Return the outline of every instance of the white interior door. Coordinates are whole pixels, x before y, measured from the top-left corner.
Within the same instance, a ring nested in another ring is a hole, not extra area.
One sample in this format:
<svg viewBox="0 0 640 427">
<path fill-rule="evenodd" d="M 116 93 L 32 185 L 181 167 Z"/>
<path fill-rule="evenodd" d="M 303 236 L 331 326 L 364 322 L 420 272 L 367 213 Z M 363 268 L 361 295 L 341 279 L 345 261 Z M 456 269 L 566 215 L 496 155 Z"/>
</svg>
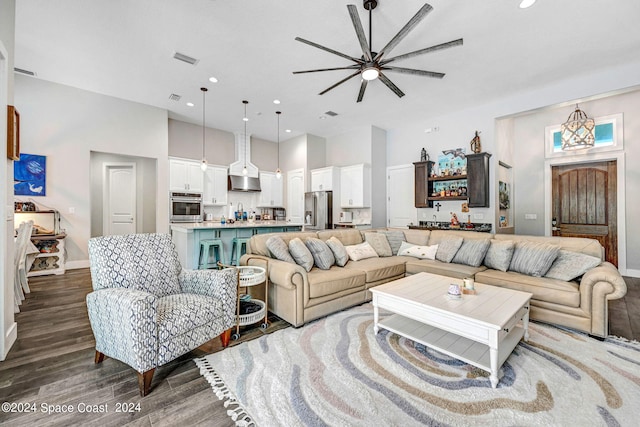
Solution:
<svg viewBox="0 0 640 427">
<path fill-rule="evenodd" d="M 417 224 L 417 211 L 414 204 L 414 185 L 415 175 L 413 165 L 404 165 L 387 168 L 387 209 L 388 227 L 407 227 L 410 223 Z"/>
<path fill-rule="evenodd" d="M 304 168 L 287 172 L 287 217 L 290 222 L 301 224 L 304 222 L 304 195 L 305 191 L 304 182 Z"/>
<path fill-rule="evenodd" d="M 103 216 L 104 220 L 103 235 L 114 235 L 131 234 L 136 232 L 136 172 L 135 163 L 125 164 L 105 164 L 104 195 Z"/>
</svg>

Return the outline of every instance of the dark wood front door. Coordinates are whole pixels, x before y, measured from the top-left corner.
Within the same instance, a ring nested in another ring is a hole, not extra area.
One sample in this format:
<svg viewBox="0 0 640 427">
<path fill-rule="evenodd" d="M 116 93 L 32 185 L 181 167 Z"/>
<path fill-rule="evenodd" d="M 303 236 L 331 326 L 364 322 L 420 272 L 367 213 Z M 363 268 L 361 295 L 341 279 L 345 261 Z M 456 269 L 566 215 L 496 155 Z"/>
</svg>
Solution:
<svg viewBox="0 0 640 427">
<path fill-rule="evenodd" d="M 557 230 L 552 234 L 569 237 L 584 237 L 598 239 L 605 249 L 605 259 L 613 264 L 618 266 L 617 241 L 617 165 L 615 160 L 595 163 L 552 166 L 552 216 L 556 221 Z"/>
</svg>

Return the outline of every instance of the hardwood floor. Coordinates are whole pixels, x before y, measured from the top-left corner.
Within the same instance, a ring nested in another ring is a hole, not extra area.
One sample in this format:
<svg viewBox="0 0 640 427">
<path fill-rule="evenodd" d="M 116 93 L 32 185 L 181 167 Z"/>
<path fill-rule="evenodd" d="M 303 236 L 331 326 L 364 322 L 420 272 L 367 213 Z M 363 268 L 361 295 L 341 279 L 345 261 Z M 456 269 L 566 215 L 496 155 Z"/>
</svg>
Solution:
<svg viewBox="0 0 640 427">
<path fill-rule="evenodd" d="M 36 404 L 32 413 L 7 413 L 0 410 L 0 425 L 49 425 L 56 426 L 81 425 L 120 426 L 124 425 L 139 426 L 186 425 L 231 426 L 236 425 L 227 415 L 222 403 L 213 392 L 209 384 L 201 375 L 192 359 L 221 350 L 221 344 L 218 338 L 168 364 L 156 369 L 150 394 L 143 398 L 139 395 L 136 371 L 124 363 L 108 358 L 98 366 L 94 364 L 95 342 L 86 310 L 85 297 L 91 290 L 89 269 L 67 271 L 66 275 L 33 277 L 28 280 L 31 290 L 16 316 L 18 327 L 18 339 L 9 352 L 5 361 L 0 362 L 0 402 Z M 230 342 L 231 346 L 289 326 L 275 316 L 266 331 L 258 327 L 242 329 L 240 340 Z M 42 404 L 61 410 L 61 405 L 72 405 L 75 413 L 61 413 L 45 414 Z M 104 413 L 77 413 L 83 405 L 103 405 Z M 133 408 L 131 412 L 115 412 L 126 403 Z"/>
<path fill-rule="evenodd" d="M 93 364 L 95 343 L 86 312 L 85 297 L 91 290 L 89 269 L 69 270 L 65 275 L 34 277 L 29 280 L 31 291 L 15 318 L 18 324 L 18 339 L 10 351 L 6 360 L 0 363 L 0 402 L 35 404 L 31 413 L 8 413 L 0 411 L 0 425 L 30 426 L 47 425 L 58 426 L 81 425 L 119 426 L 124 425 L 137 426 L 188 425 L 233 426 L 234 422 L 226 416 L 226 411 L 191 359 L 222 350 L 218 338 L 168 364 L 157 369 L 153 379 L 151 393 L 142 399 L 139 395 L 136 373 L 132 368 L 116 360 L 107 358 L 100 366 Z M 610 334 L 633 340 L 640 340 L 640 278 L 625 278 L 628 288 L 627 295 L 622 299 L 610 302 Z M 285 321 L 275 318 L 266 332 L 257 327 L 243 330 L 240 340 L 230 342 L 232 346 L 288 326 Z M 77 413 L 82 405 L 100 405 L 96 409 L 107 409 L 102 413 Z M 72 405 L 74 413 L 44 413 L 43 408 L 63 409 L 61 405 Z M 122 408 L 122 403 L 132 405 L 132 412 L 116 412 L 118 404 Z"/>
</svg>

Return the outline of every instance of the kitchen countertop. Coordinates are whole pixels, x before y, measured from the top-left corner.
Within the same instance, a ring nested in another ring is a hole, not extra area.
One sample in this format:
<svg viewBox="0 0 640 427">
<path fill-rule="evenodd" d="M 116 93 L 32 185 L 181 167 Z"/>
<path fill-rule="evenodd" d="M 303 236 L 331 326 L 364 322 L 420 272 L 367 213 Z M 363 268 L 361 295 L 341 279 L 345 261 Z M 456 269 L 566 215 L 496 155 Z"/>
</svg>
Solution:
<svg viewBox="0 0 640 427">
<path fill-rule="evenodd" d="M 289 227 L 302 227 L 303 223 L 294 223 L 285 221 L 271 220 L 266 221 L 237 221 L 231 224 L 229 223 L 221 224 L 220 221 L 207 221 L 196 223 L 171 223 L 170 226 L 174 229 L 192 230 L 199 229 L 227 229 L 250 228 L 264 228 Z"/>
</svg>

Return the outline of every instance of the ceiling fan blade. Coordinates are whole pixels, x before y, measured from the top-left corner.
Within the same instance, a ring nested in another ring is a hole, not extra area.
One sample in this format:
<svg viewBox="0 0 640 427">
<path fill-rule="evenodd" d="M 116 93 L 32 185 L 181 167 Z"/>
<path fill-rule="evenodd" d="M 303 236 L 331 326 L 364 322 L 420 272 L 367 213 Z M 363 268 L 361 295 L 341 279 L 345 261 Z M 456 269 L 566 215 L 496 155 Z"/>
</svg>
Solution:
<svg viewBox="0 0 640 427">
<path fill-rule="evenodd" d="M 415 51 L 400 55 L 379 62 L 382 66 L 393 61 L 410 58 L 415 56 L 424 54 L 436 51 L 453 47 L 458 46 L 463 44 L 463 39 L 462 38 L 455 40 L 444 43 Z"/>
<path fill-rule="evenodd" d="M 360 90 L 358 95 L 357 102 L 361 102 L 363 98 L 368 82 L 368 81 L 363 79 L 361 83 Z"/>
<path fill-rule="evenodd" d="M 433 10 L 432 6 L 426 3 L 421 7 L 421 8 L 407 23 L 387 44 L 383 49 L 379 51 L 374 59 L 374 61 L 380 60 L 385 53 L 389 53 L 400 41 L 404 39 L 413 28 L 429 13 Z"/>
<path fill-rule="evenodd" d="M 419 75 L 429 77 L 442 79 L 446 75 L 443 73 L 436 72 L 421 70 L 413 69 L 401 67 L 382 67 L 383 70 L 398 72 L 408 74 Z"/>
<path fill-rule="evenodd" d="M 309 45 L 328 52 L 336 55 L 353 61 L 359 64 L 363 64 L 361 63 L 365 62 L 358 58 L 355 58 L 340 52 L 334 50 L 302 38 L 296 36 L 295 40 Z"/>
<path fill-rule="evenodd" d="M 357 36 L 366 61 L 367 62 L 372 62 L 372 55 L 366 39 L 366 37 L 355 5 L 347 5 L 348 10 Z"/>
<path fill-rule="evenodd" d="M 361 67 L 358 65 L 351 65 L 353 66 L 342 67 L 328 68 L 322 69 L 318 69 L 299 71 L 294 71 L 293 74 L 313 73 L 314 72 L 332 71 L 337 70 L 345 70 L 358 69 Z"/>
<path fill-rule="evenodd" d="M 360 71 L 359 70 L 354 73 L 343 79 L 319 93 L 319 95 L 322 95 L 331 90 L 350 79 L 360 74 Z"/>
<path fill-rule="evenodd" d="M 394 84 L 381 72 L 380 73 L 378 78 L 390 89 L 399 97 L 403 97 L 405 94 Z"/>
</svg>

